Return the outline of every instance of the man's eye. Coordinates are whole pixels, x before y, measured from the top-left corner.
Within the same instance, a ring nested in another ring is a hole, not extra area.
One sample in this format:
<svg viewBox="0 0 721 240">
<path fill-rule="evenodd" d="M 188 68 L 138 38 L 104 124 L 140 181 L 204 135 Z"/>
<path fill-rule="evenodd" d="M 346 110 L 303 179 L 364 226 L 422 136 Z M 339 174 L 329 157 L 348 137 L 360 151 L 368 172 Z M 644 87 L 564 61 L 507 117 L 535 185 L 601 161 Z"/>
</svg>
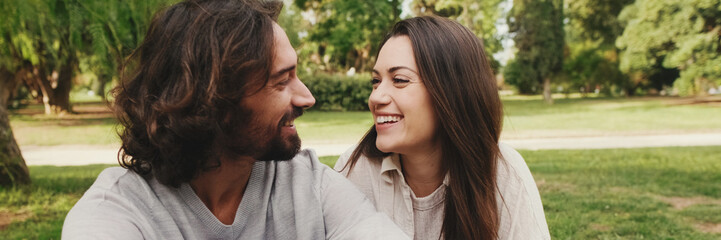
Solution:
<svg viewBox="0 0 721 240">
<path fill-rule="evenodd" d="M 276 83 L 272 86 L 277 90 L 283 90 L 290 84 L 291 80 L 290 78 L 286 79 L 285 79 Z"/>
<path fill-rule="evenodd" d="M 280 86 L 285 86 L 289 84 L 290 82 L 290 78 L 283 80 L 278 83 L 277 85 Z"/>
</svg>

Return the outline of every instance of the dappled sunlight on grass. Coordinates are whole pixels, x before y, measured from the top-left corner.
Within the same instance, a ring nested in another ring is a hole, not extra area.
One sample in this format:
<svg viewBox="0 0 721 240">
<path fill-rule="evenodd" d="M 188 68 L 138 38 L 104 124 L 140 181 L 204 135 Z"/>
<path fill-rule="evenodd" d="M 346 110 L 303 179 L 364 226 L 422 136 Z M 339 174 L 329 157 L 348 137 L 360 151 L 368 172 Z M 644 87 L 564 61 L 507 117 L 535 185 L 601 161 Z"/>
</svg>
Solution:
<svg viewBox="0 0 721 240">
<path fill-rule="evenodd" d="M 721 153 L 721 147 L 712 147 L 684 147 L 625 149 L 520 151 L 525 158 L 539 186 L 547 218 L 552 235 L 555 239 L 663 239 L 667 238 L 680 239 L 717 239 L 721 236 L 697 227 L 718 221 L 713 214 L 721 209 L 721 163 L 717 160 Z M 668 197 L 709 199 L 679 210 L 667 202 Z"/>
<path fill-rule="evenodd" d="M 15 221 L 0 232 L 0 239 L 59 239 L 64 219 L 66 214 L 90 186 L 101 171 L 112 165 L 89 165 L 85 166 L 64 167 L 46 166 L 29 166 L 33 185 L 0 190 L 0 212 L 17 213 L 26 213 L 28 217 L 20 221 Z"/>
</svg>

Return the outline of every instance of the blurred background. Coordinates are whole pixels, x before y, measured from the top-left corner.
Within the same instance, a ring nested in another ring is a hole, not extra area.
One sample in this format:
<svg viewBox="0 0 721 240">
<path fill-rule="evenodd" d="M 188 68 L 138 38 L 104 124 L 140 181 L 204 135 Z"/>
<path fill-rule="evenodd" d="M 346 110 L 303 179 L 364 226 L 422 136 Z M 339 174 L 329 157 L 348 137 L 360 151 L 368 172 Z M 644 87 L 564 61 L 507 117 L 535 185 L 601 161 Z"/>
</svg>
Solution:
<svg viewBox="0 0 721 240">
<path fill-rule="evenodd" d="M 296 122 L 304 147 L 316 149 L 325 164 L 333 165 L 338 155 L 354 144 L 373 123 L 366 102 L 371 90 L 370 74 L 381 39 L 396 21 L 414 16 L 437 15 L 454 19 L 472 30 L 485 45 L 504 105 L 505 117 L 502 141 L 520 150 L 538 183 L 552 236 L 557 239 L 720 239 L 721 231 L 721 0 L 287 0 L 278 22 L 284 28 L 299 57 L 298 75 L 315 96 L 317 104 Z M 109 109 L 113 98 L 107 93 L 117 84 L 120 65 L 142 40 L 153 13 L 178 0 L 1 0 L 0 5 L 0 239 L 58 239 L 65 215 L 103 169 L 117 164 L 118 143 L 117 122 Z"/>
</svg>

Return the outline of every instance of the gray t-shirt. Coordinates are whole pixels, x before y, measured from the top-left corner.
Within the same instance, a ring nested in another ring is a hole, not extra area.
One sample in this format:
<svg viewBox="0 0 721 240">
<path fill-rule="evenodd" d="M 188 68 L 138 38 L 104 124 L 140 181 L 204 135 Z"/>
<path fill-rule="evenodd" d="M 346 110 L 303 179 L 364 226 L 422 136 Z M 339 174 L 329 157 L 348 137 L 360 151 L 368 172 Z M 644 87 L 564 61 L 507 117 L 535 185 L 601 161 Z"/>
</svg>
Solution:
<svg viewBox="0 0 721 240">
<path fill-rule="evenodd" d="M 222 224 L 202 202 L 187 183 L 177 188 L 165 186 L 152 177 L 145 178 L 131 171 L 118 167 L 109 168 L 103 171 L 92 186 L 69 212 L 64 223 L 62 235 L 63 239 L 409 239 L 385 214 L 376 212 L 371 202 L 344 177 L 319 162 L 313 151 L 303 150 L 294 159 L 287 161 L 270 161 L 254 163 L 251 175 L 233 223 L 229 225 Z"/>
</svg>

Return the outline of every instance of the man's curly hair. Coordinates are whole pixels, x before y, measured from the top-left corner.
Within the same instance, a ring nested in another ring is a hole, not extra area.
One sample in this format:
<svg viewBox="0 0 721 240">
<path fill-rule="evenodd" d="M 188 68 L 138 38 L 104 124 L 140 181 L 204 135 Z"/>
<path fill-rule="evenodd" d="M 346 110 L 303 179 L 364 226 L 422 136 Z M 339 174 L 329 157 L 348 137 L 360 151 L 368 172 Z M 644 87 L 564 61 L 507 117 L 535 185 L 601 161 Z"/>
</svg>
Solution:
<svg viewBox="0 0 721 240">
<path fill-rule="evenodd" d="M 153 18 L 143 42 L 126 62 L 120 84 L 113 90 L 115 112 L 121 125 L 119 132 L 122 143 L 118 158 L 120 165 L 144 176 L 152 176 L 165 185 L 176 187 L 193 179 L 201 170 L 219 166 L 219 158 L 237 153 L 239 139 L 248 138 L 241 133 L 240 127 L 248 122 L 249 112 L 239 107 L 242 98 L 266 86 L 272 63 L 274 42 L 272 26 L 282 6 L 280 2 L 264 2 L 248 0 L 187 0 L 160 11 Z"/>
</svg>

